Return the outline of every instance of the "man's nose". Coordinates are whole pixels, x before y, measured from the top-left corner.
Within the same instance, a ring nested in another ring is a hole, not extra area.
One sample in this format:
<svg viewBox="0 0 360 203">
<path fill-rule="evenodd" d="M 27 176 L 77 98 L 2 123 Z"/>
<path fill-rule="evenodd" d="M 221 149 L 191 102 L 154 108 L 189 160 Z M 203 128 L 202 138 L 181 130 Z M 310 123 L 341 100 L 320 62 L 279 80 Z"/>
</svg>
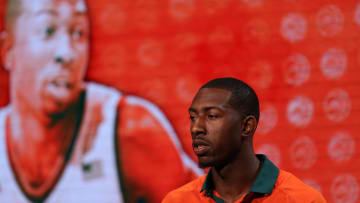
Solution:
<svg viewBox="0 0 360 203">
<path fill-rule="evenodd" d="M 204 135 L 206 134 L 206 130 L 205 119 L 201 117 L 198 117 L 194 119 L 191 124 L 190 129 L 192 137 L 195 138 L 195 137 L 200 135 Z"/>
<path fill-rule="evenodd" d="M 58 40 L 56 51 L 54 55 L 54 59 L 55 63 L 63 65 L 64 67 L 68 66 L 74 62 L 76 55 L 74 48 L 71 42 L 71 39 L 69 35 L 63 34 Z"/>
</svg>

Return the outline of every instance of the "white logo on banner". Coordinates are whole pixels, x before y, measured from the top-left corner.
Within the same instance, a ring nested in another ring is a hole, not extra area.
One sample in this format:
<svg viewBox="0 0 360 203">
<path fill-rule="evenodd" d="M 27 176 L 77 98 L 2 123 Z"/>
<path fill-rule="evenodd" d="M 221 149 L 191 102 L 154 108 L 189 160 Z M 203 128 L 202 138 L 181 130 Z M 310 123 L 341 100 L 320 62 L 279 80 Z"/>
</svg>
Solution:
<svg viewBox="0 0 360 203">
<path fill-rule="evenodd" d="M 259 154 L 264 154 L 277 166 L 281 165 L 280 164 L 281 155 L 280 154 L 280 150 L 273 144 L 264 144 L 257 148 L 256 153 Z"/>
<path fill-rule="evenodd" d="M 344 26 L 344 17 L 341 11 L 337 6 L 333 5 L 327 5 L 329 6 L 325 7 L 319 11 L 316 17 L 316 21 L 317 27 L 321 35 L 327 37 L 331 37 L 336 35 L 341 32 Z"/>
<path fill-rule="evenodd" d="M 308 60 L 304 55 L 300 54 L 297 53 L 292 55 L 287 58 L 284 64 L 284 72 L 285 82 L 290 85 L 299 86 L 306 82 L 309 79 L 310 75 L 310 64 Z"/>
<path fill-rule="evenodd" d="M 307 29 L 307 23 L 305 18 L 301 15 L 297 13 L 291 13 L 286 16 L 282 19 L 280 31 L 283 37 L 288 41 L 293 43 L 302 40 L 305 36 Z"/>
<path fill-rule="evenodd" d="M 248 79 L 249 77 L 251 83 L 254 87 L 259 89 L 262 90 L 269 88 L 273 80 L 273 71 L 271 66 L 268 62 L 264 61 L 258 61 L 253 65 L 252 65 L 248 73 Z"/>
<path fill-rule="evenodd" d="M 163 56 L 163 50 L 161 46 L 158 42 L 154 41 L 150 41 L 140 45 L 140 46 L 138 50 L 138 58 L 140 62 L 144 65 L 149 66 L 154 66 L 159 65 L 162 60 Z"/>
<path fill-rule="evenodd" d="M 336 48 L 332 48 L 323 54 L 323 55 L 320 62 L 320 67 L 322 72 L 327 78 L 332 79 L 338 78 L 342 76 L 347 66 L 347 55 L 343 49 Z"/>
<path fill-rule="evenodd" d="M 184 20 L 190 17 L 190 15 L 194 12 L 195 8 L 194 4 L 194 0 L 170 0 L 170 5 L 169 9 L 171 16 L 178 20 Z"/>
<path fill-rule="evenodd" d="M 358 198 L 358 196 L 359 190 L 357 181 L 355 177 L 349 174 L 341 174 L 336 177 L 333 181 L 331 187 L 331 194 L 334 202 L 337 203 L 355 203 Z"/>
<path fill-rule="evenodd" d="M 341 89 L 334 89 L 328 93 L 323 103 L 323 105 L 326 117 L 330 120 L 335 122 L 339 122 L 347 118 L 349 115 L 351 111 L 351 102 L 350 98 L 348 94 L 345 90 Z"/>
<path fill-rule="evenodd" d="M 303 182 L 315 189 L 321 193 L 322 191 L 321 187 L 315 180 L 311 179 L 304 179 Z"/>
<path fill-rule="evenodd" d="M 196 90 L 193 88 L 200 86 L 199 82 L 193 78 L 191 77 L 182 77 L 178 79 L 176 87 L 177 97 L 182 101 L 186 103 L 191 103 L 192 99 L 195 95 L 196 94 Z"/>
<path fill-rule="evenodd" d="M 337 162 L 341 162 L 349 160 L 352 157 L 355 150 L 355 142 L 353 138 L 346 132 L 340 131 L 341 132 L 336 132 L 331 138 L 328 145 L 328 153 L 331 158 Z"/>
<path fill-rule="evenodd" d="M 317 159 L 317 150 L 315 145 L 311 139 L 311 138 L 304 136 L 296 139 L 292 144 L 290 148 L 290 154 L 292 162 L 294 166 L 295 167 L 299 169 L 303 169 L 305 170 L 310 168 L 313 166 Z"/>
<path fill-rule="evenodd" d="M 308 98 L 304 96 L 297 96 L 291 100 L 287 106 L 287 117 L 291 124 L 295 126 L 300 127 L 308 125 L 312 119 L 313 115 L 314 107 L 313 102 Z"/>
<path fill-rule="evenodd" d="M 276 125 L 278 121 L 278 116 L 276 108 L 273 106 L 268 104 L 264 104 L 260 114 L 260 119 L 256 133 L 257 132 L 261 134 L 265 134 L 271 131 Z"/>
</svg>

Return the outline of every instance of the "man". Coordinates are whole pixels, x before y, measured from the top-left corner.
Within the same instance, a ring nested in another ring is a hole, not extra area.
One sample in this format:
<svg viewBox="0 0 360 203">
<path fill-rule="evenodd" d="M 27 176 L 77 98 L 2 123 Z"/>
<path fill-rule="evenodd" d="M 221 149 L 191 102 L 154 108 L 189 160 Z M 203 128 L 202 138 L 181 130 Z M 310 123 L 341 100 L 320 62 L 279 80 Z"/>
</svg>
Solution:
<svg viewBox="0 0 360 203">
<path fill-rule="evenodd" d="M 126 95 L 112 88 L 90 82 L 84 82 L 84 76 L 87 65 L 89 45 L 89 26 L 86 3 L 82 0 L 9 0 L 7 6 L 5 31 L 2 50 L 2 59 L 5 67 L 10 73 L 10 105 L 0 110 L 0 202 L 123 202 L 127 200 L 131 202 L 160 202 L 169 189 L 178 187 L 200 172 L 182 149 L 179 141 L 169 122 L 159 109 L 151 103 L 138 97 Z"/>
<path fill-rule="evenodd" d="M 198 158 L 199 166 L 203 168 L 210 167 L 209 173 L 169 193 L 163 201 L 163 203 L 198 202 L 272 202 L 276 203 L 297 202 L 310 202 L 315 203 L 326 202 L 320 193 L 305 184 L 289 172 L 279 169 L 264 155 L 254 154 L 253 145 L 253 136 L 255 132 L 259 118 L 259 104 L 257 96 L 251 87 L 243 82 L 233 78 L 219 78 L 211 81 L 202 86 L 196 95 L 189 109 L 191 124 L 190 128 L 193 141 L 193 149 Z"/>
</svg>

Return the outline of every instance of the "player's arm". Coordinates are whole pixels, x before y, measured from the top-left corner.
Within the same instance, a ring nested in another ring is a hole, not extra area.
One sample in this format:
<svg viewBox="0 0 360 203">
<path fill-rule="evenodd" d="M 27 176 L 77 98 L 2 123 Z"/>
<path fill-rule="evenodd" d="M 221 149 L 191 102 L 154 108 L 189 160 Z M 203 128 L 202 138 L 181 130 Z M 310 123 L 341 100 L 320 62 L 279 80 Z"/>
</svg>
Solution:
<svg viewBox="0 0 360 203">
<path fill-rule="evenodd" d="M 198 169 L 196 165 L 183 151 L 176 134 L 171 125 L 159 108 L 147 101 L 138 97 L 131 96 L 127 96 L 118 109 L 117 131 L 120 165 L 128 199 L 132 202 L 142 198 L 148 202 L 161 202 L 162 198 L 171 190 L 183 185 L 194 177 L 194 173 L 199 175 L 203 172 Z"/>
</svg>

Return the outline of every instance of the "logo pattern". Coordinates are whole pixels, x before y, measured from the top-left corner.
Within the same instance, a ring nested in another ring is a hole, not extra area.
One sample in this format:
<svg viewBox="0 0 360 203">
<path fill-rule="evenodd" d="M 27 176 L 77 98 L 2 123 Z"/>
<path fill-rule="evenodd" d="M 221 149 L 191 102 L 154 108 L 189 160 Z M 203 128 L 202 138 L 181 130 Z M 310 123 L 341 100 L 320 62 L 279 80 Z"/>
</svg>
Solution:
<svg viewBox="0 0 360 203">
<path fill-rule="evenodd" d="M 302 127 L 307 125 L 311 122 L 313 115 L 314 107 L 313 103 L 308 97 L 302 96 L 296 96 L 296 97 L 292 99 L 289 103 L 287 107 L 287 117 L 291 124 L 297 127 Z"/>
<path fill-rule="evenodd" d="M 317 159 L 317 149 L 314 143 L 310 137 L 305 136 L 297 138 L 290 147 L 290 154 L 293 165 L 296 168 L 306 170 L 312 167 L 315 163 Z"/>
</svg>

